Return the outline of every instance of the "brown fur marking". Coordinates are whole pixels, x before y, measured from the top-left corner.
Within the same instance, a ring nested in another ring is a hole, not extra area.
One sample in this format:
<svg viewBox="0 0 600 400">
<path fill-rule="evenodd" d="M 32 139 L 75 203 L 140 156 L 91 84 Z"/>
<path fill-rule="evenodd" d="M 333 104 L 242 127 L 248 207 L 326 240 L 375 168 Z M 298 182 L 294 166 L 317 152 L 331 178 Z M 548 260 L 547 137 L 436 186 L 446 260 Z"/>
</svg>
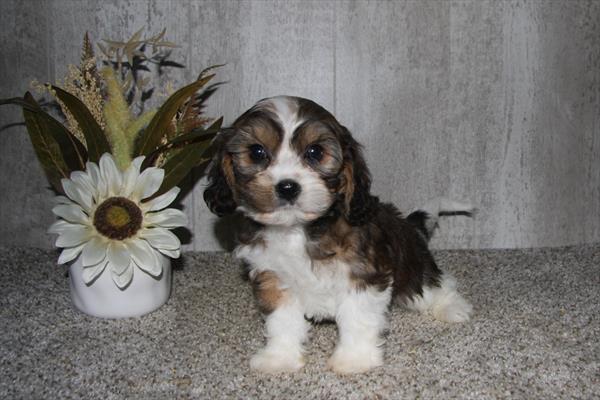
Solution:
<svg viewBox="0 0 600 400">
<path fill-rule="evenodd" d="M 350 209 L 350 204 L 354 191 L 354 182 L 353 177 L 354 173 L 352 164 L 349 162 L 345 162 L 342 168 L 341 177 L 341 187 L 338 191 L 344 195 L 344 207 L 346 215 Z"/>
<path fill-rule="evenodd" d="M 322 176 L 326 178 L 336 175 L 339 171 L 342 163 L 342 151 L 335 133 L 327 125 L 310 120 L 297 128 L 292 139 L 292 145 L 296 152 L 302 157 L 307 148 L 311 145 L 320 145 L 323 150 L 323 158 L 316 164 L 309 163 L 305 161 L 306 164 L 313 168 Z"/>
<path fill-rule="evenodd" d="M 232 195 L 237 203 L 237 194 L 235 190 L 235 178 L 233 168 L 232 160 L 231 155 L 225 154 L 221 161 L 221 167 L 222 171 L 228 186 L 232 189 Z"/>
<path fill-rule="evenodd" d="M 254 209 L 260 212 L 266 213 L 274 211 L 276 206 L 276 196 L 274 190 L 274 186 L 270 179 L 259 173 L 248 182 L 247 181 L 246 187 L 242 193 L 244 202 L 250 205 Z"/>
<path fill-rule="evenodd" d="M 280 282 L 276 274 L 271 271 L 263 271 L 255 275 L 252 280 L 255 296 L 260 310 L 265 314 L 269 314 L 280 306 L 287 296 L 286 291 L 279 288 Z"/>
</svg>

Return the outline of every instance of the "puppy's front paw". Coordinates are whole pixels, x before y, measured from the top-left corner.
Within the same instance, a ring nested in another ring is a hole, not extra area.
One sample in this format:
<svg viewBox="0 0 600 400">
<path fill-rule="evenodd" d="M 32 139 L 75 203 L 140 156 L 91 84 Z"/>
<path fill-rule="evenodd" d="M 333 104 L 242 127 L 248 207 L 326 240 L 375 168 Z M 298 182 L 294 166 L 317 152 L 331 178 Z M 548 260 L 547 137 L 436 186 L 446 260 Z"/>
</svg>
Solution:
<svg viewBox="0 0 600 400">
<path fill-rule="evenodd" d="M 299 352 L 290 352 L 289 350 L 277 349 L 266 347 L 253 356 L 250 362 L 251 369 L 265 373 L 296 372 L 303 367 L 305 363 L 302 354 Z"/>
<path fill-rule="evenodd" d="M 339 374 L 343 374 L 362 373 L 383 364 L 383 352 L 381 348 L 376 346 L 358 346 L 354 347 L 348 346 L 339 346 L 328 361 L 328 368 Z"/>
</svg>

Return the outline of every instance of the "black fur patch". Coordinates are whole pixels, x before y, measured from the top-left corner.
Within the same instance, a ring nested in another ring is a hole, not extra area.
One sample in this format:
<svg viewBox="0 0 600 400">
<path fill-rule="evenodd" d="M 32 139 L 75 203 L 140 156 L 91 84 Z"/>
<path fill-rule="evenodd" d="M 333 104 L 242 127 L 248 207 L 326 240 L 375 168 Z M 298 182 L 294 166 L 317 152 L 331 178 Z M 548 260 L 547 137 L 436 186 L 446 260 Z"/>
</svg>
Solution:
<svg viewBox="0 0 600 400">
<path fill-rule="evenodd" d="M 425 238 L 428 242 L 431 239 L 433 232 L 428 229 L 426 222 L 431 217 L 426 211 L 418 210 L 413 212 L 407 216 L 406 220 L 414 226 Z"/>
<path fill-rule="evenodd" d="M 411 298 L 416 295 L 421 295 L 424 286 L 439 286 L 441 273 L 428 249 L 427 242 L 412 223 L 402 217 L 401 213 L 391 204 L 379 203 L 372 212 L 372 218 L 360 225 L 353 225 L 334 207 L 324 216 L 306 227 L 309 244 L 308 253 L 315 259 L 327 260 L 336 256 L 352 266 L 351 276 L 358 288 L 377 287 L 380 291 L 392 286 L 395 295 Z"/>
<path fill-rule="evenodd" d="M 209 185 L 203 193 L 203 197 L 210 210 L 215 214 L 221 217 L 233 213 L 237 207 L 232 191 L 228 184 L 222 169 L 221 162 L 224 156 L 225 148 L 225 144 L 235 132 L 233 129 L 223 129 L 215 139 L 213 144 L 217 149 L 215 156 L 211 164 L 208 174 L 208 179 Z"/>
<path fill-rule="evenodd" d="M 441 272 L 430 253 L 426 240 L 419 234 L 414 226 L 402 217 L 401 213 L 391 204 L 381 204 L 376 217 L 372 223 L 373 229 L 377 233 L 374 241 L 377 263 L 392 265 L 394 280 L 393 287 L 395 295 L 410 297 L 421 294 L 424 286 L 440 286 Z"/>
</svg>

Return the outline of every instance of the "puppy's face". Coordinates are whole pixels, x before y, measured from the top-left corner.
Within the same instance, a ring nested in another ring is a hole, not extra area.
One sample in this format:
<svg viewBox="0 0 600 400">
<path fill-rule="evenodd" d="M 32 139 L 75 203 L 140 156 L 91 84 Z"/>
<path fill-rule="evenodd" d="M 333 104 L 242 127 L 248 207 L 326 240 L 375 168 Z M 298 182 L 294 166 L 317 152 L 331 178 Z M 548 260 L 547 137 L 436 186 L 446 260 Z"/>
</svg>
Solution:
<svg viewBox="0 0 600 400">
<path fill-rule="evenodd" d="M 332 115 L 318 105 L 308 100 L 292 97 L 277 97 L 262 100 L 235 121 L 232 128 L 222 133 L 219 153 L 209 176 L 211 184 L 205 193 L 205 199 L 213 211 L 220 215 L 237 209 L 261 224 L 289 226 L 307 223 L 320 217 L 339 200 L 348 206 L 356 187 L 354 176 L 356 172 L 356 158 L 360 158 L 360 164 L 364 166 L 358 145 Z"/>
</svg>

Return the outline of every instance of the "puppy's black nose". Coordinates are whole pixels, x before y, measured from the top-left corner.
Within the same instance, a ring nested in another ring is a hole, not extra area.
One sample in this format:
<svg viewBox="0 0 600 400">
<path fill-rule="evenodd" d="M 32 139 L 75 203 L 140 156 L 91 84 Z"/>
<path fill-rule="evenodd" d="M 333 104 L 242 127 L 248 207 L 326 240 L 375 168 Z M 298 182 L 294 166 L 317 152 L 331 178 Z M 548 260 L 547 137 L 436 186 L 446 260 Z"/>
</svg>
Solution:
<svg viewBox="0 0 600 400">
<path fill-rule="evenodd" d="M 279 198 L 292 202 L 297 198 L 301 191 L 300 185 L 296 182 L 292 180 L 287 179 L 279 182 L 276 186 L 276 191 Z"/>
</svg>

